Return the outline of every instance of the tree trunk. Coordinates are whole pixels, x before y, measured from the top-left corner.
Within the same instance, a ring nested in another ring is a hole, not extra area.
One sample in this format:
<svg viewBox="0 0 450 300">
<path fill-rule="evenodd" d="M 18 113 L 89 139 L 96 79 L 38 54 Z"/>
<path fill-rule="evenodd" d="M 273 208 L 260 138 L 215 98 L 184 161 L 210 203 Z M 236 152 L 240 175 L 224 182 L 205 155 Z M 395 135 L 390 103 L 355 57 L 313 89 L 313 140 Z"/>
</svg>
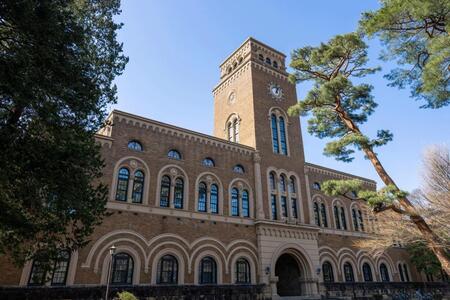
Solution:
<svg viewBox="0 0 450 300">
<path fill-rule="evenodd" d="M 444 248 L 440 244 L 440 240 L 431 229 L 422 217 L 417 212 L 413 204 L 405 197 L 401 198 L 398 198 L 398 200 L 410 217 L 412 222 L 414 223 L 427 243 L 428 246 L 437 257 L 446 273 L 450 275 L 450 259 Z M 364 152 L 373 165 L 376 171 L 382 180 L 387 185 L 393 185 L 399 190 L 398 186 L 396 184 L 386 171 L 371 147 L 363 147 Z M 361 134 L 359 128 L 347 114 L 341 106 L 340 98 L 336 96 L 336 104 L 335 111 L 347 127 L 354 133 Z"/>
</svg>

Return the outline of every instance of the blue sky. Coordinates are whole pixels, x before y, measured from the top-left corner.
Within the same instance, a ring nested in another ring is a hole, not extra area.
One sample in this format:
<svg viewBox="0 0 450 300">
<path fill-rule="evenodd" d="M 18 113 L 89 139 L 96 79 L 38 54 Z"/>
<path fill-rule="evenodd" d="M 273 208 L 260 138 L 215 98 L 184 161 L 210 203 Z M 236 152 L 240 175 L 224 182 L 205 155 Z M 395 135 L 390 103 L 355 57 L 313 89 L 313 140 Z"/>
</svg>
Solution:
<svg viewBox="0 0 450 300">
<path fill-rule="evenodd" d="M 112 107 L 125 111 L 204 133 L 211 134 L 213 129 L 213 104 L 212 89 L 219 80 L 219 64 L 250 35 L 284 53 L 289 56 L 293 49 L 326 41 L 335 35 L 355 30 L 360 14 L 364 11 L 378 8 L 378 2 L 374 0 L 361 1 L 357 0 L 320 0 L 302 1 L 298 0 L 256 1 L 252 0 L 228 1 L 200 0 L 158 0 L 139 1 L 123 0 L 122 13 L 117 19 L 125 24 L 119 33 L 119 40 L 124 43 L 124 50 L 130 60 L 123 75 L 116 79 L 118 90 L 118 103 Z M 379 106 L 362 130 L 373 135 L 378 128 L 390 129 L 394 134 L 394 141 L 377 150 L 386 169 L 403 189 L 412 190 L 420 185 L 421 156 L 426 146 L 434 144 L 450 144 L 450 107 L 437 110 L 418 109 L 421 104 L 409 98 L 409 91 L 388 87 L 383 75 L 393 66 L 377 60 L 381 48 L 377 41 L 369 41 L 371 64 L 383 67 L 382 71 L 365 79 L 374 86 L 374 96 Z M 343 163 L 322 155 L 325 142 L 309 135 L 306 131 L 306 122 L 302 119 L 302 130 L 306 160 L 311 162 L 380 181 L 371 164 L 360 155 L 351 163 Z M 308 90 L 308 84 L 297 85 L 298 98 L 303 97 Z"/>
</svg>

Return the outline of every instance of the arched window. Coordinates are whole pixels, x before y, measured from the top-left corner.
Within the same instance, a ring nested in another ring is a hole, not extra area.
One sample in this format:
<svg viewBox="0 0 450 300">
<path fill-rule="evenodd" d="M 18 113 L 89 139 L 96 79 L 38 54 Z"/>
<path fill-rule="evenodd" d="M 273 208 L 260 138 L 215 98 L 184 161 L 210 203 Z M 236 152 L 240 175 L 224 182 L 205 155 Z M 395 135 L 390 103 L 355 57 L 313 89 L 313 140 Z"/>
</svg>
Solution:
<svg viewBox="0 0 450 300">
<path fill-rule="evenodd" d="M 235 283 L 238 284 L 247 284 L 251 283 L 250 266 L 247 260 L 243 258 L 239 258 L 236 262 L 236 279 Z"/>
<path fill-rule="evenodd" d="M 142 203 L 143 198 L 144 182 L 144 173 L 139 170 L 134 173 L 133 189 L 132 198 L 132 202 L 135 203 Z"/>
<path fill-rule="evenodd" d="M 356 211 L 355 209 L 352 209 L 352 216 L 354 229 L 355 231 L 359 231 L 358 222 L 357 218 Z"/>
<path fill-rule="evenodd" d="M 128 149 L 136 151 L 143 151 L 143 148 L 141 143 L 135 140 L 133 140 L 128 142 Z"/>
<path fill-rule="evenodd" d="M 341 225 L 339 213 L 339 209 L 338 206 L 335 205 L 334 208 L 334 216 L 336 225 L 336 229 L 341 229 Z"/>
<path fill-rule="evenodd" d="M 363 269 L 363 273 L 364 281 L 367 282 L 372 282 L 373 280 L 372 271 L 370 265 L 368 263 L 364 263 L 362 269 Z"/>
<path fill-rule="evenodd" d="M 233 141 L 237 143 L 239 142 L 239 121 L 236 117 L 236 119 L 234 119 L 233 124 L 233 132 L 234 134 Z"/>
<path fill-rule="evenodd" d="M 272 194 L 271 195 L 271 206 L 272 218 L 273 220 L 277 220 L 278 216 L 277 218 L 277 199 L 276 195 Z"/>
<path fill-rule="evenodd" d="M 198 211 L 202 212 L 206 212 L 207 210 L 207 188 L 206 183 L 202 182 L 200 182 L 198 188 Z"/>
<path fill-rule="evenodd" d="M 279 188 L 281 192 L 286 192 L 286 179 L 284 175 L 281 175 L 279 179 Z"/>
<path fill-rule="evenodd" d="M 176 150 L 173 149 L 169 151 L 167 155 L 168 157 L 168 158 L 177 160 L 181 160 L 181 156 L 180 152 L 179 152 Z"/>
<path fill-rule="evenodd" d="M 344 230 L 347 230 L 347 225 L 346 220 L 345 211 L 343 207 L 340 208 L 341 212 L 341 220 L 342 226 Z"/>
<path fill-rule="evenodd" d="M 266 57 L 265 62 L 270 65 L 271 65 L 271 59 L 268 57 Z"/>
<path fill-rule="evenodd" d="M 177 284 L 178 282 L 178 263 L 175 257 L 171 255 L 165 255 L 159 260 L 158 265 L 158 270 L 157 283 L 160 284 Z"/>
<path fill-rule="evenodd" d="M 261 54 L 258 55 L 259 60 L 264 61 L 264 56 Z"/>
<path fill-rule="evenodd" d="M 286 196 L 281 195 L 283 196 L 280 197 L 281 203 L 282 215 L 283 217 L 287 217 L 288 216 L 287 207 L 287 201 Z"/>
<path fill-rule="evenodd" d="M 203 166 L 208 167 L 214 167 L 215 165 L 214 161 L 210 158 L 205 158 L 204 160 L 203 158 L 202 164 Z"/>
<path fill-rule="evenodd" d="M 404 274 L 403 273 L 403 269 L 401 264 L 398 264 L 398 269 L 400 276 L 400 278 L 402 282 L 405 282 Z"/>
<path fill-rule="evenodd" d="M 279 153 L 279 142 L 278 133 L 277 118 L 273 113 L 271 116 L 271 124 L 272 136 L 273 152 L 275 153 Z"/>
<path fill-rule="evenodd" d="M 315 223 L 317 226 L 321 226 L 319 211 L 319 204 L 316 202 L 314 202 L 314 213 Z"/>
<path fill-rule="evenodd" d="M 273 61 L 273 66 L 274 68 L 278 68 L 278 64 L 277 61 Z"/>
<path fill-rule="evenodd" d="M 362 232 L 363 230 L 364 232 L 364 224 L 363 215 L 361 211 L 362 210 L 358 210 L 359 225 Z"/>
<path fill-rule="evenodd" d="M 160 206 L 163 207 L 169 207 L 170 197 L 170 190 L 171 180 L 169 176 L 165 175 L 166 176 L 163 176 L 161 180 L 160 197 Z"/>
<path fill-rule="evenodd" d="M 250 217 L 249 199 L 249 194 L 247 190 L 243 190 L 242 195 L 242 213 L 243 217 Z"/>
<path fill-rule="evenodd" d="M 298 217 L 297 200 L 296 198 L 291 198 L 292 212 L 292 216 L 297 219 Z"/>
<path fill-rule="evenodd" d="M 132 284 L 132 280 L 134 264 L 133 260 L 129 254 L 123 253 L 119 253 L 114 255 L 112 269 L 111 284 Z"/>
<path fill-rule="evenodd" d="M 320 208 L 321 206 L 321 215 L 322 223 L 324 227 L 328 227 L 327 219 L 326 208 L 324 203 L 321 203 Z"/>
<path fill-rule="evenodd" d="M 233 188 L 231 192 L 231 215 L 234 216 L 239 216 L 239 192 L 237 188 Z"/>
<path fill-rule="evenodd" d="M 70 259 L 70 252 L 65 250 L 58 252 L 58 256 L 54 263 L 50 271 L 51 278 L 50 282 L 52 286 L 61 285 L 65 285 L 67 277 Z M 30 285 L 44 285 L 47 279 L 49 278 L 43 267 L 42 263 L 38 260 L 34 260 L 32 266 L 31 271 L 28 283 Z"/>
<path fill-rule="evenodd" d="M 296 193 L 296 181 L 294 176 L 291 176 L 289 182 L 289 192 L 292 193 Z"/>
<path fill-rule="evenodd" d="M 328 262 L 324 262 L 322 266 L 323 278 L 324 282 L 326 283 L 330 283 L 334 282 L 334 276 L 332 267 L 331 263 Z"/>
<path fill-rule="evenodd" d="M 116 196 L 116 200 L 123 201 L 127 201 L 128 188 L 129 176 L 129 171 L 127 168 L 123 167 L 119 169 L 117 185 Z"/>
<path fill-rule="evenodd" d="M 270 188 L 273 190 L 277 189 L 276 188 L 275 174 L 274 172 L 270 172 L 269 177 L 270 184 Z"/>
<path fill-rule="evenodd" d="M 228 132 L 228 141 L 233 141 L 233 124 L 232 122 L 228 122 L 227 130 Z"/>
<path fill-rule="evenodd" d="M 199 281 L 200 284 L 216 284 L 217 282 L 217 268 L 216 263 L 213 258 L 209 257 L 206 257 L 201 260 L 199 268 L 200 268 L 199 273 L 200 276 Z"/>
<path fill-rule="evenodd" d="M 216 184 L 212 184 L 211 186 L 210 197 L 210 205 L 211 213 L 218 213 L 218 200 L 219 202 L 218 195 L 218 187 Z"/>
<path fill-rule="evenodd" d="M 233 168 L 233 172 L 241 174 L 244 174 L 245 172 L 244 168 L 243 166 L 238 164 L 239 165 L 235 165 Z"/>
<path fill-rule="evenodd" d="M 287 146 L 286 135 L 285 122 L 283 117 L 279 117 L 279 122 L 280 136 L 281 152 L 283 155 L 287 155 Z"/>
<path fill-rule="evenodd" d="M 382 282 L 390 282 L 389 272 L 388 271 L 387 266 L 383 263 L 381 263 L 380 266 L 380 274 Z"/>
<path fill-rule="evenodd" d="M 345 282 L 354 282 L 354 276 L 353 269 L 350 263 L 346 262 L 344 265 L 344 274 Z"/>
<path fill-rule="evenodd" d="M 184 192 L 184 183 L 183 179 L 179 178 L 178 177 L 175 181 L 174 194 L 174 208 L 178 209 L 182 209 L 183 208 Z"/>
<path fill-rule="evenodd" d="M 403 264 L 403 269 L 406 283 L 407 282 L 411 281 L 410 280 L 408 271 L 407 266 L 406 264 Z"/>
<path fill-rule="evenodd" d="M 312 186 L 314 190 L 321 190 L 321 186 L 320 183 L 316 182 L 314 182 Z"/>
</svg>

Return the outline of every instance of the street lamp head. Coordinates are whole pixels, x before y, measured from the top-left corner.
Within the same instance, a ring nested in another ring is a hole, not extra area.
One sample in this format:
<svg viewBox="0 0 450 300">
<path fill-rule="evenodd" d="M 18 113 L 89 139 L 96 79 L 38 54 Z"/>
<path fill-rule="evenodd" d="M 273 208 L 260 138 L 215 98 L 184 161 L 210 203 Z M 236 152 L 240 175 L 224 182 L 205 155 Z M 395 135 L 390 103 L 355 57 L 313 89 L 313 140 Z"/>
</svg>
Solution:
<svg viewBox="0 0 450 300">
<path fill-rule="evenodd" d="M 109 249 L 110 255 L 114 255 L 115 254 L 116 248 L 113 244 Z"/>
</svg>

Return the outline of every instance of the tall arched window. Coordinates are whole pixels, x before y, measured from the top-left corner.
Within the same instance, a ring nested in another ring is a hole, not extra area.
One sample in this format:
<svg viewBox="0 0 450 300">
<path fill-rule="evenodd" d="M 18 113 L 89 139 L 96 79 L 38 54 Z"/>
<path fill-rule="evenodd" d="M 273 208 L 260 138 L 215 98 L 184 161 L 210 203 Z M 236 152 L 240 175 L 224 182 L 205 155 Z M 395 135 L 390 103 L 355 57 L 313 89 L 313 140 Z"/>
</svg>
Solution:
<svg viewBox="0 0 450 300">
<path fill-rule="evenodd" d="M 135 203 L 142 203 L 143 198 L 144 182 L 144 173 L 139 170 L 134 173 L 133 191 L 132 196 L 132 202 Z"/>
<path fill-rule="evenodd" d="M 403 264 L 403 269 L 406 283 L 407 282 L 411 281 L 410 280 L 408 271 L 407 266 L 406 264 Z"/>
<path fill-rule="evenodd" d="M 239 192 L 237 188 L 233 188 L 231 192 L 231 215 L 234 216 L 239 216 Z"/>
<path fill-rule="evenodd" d="M 366 282 L 372 282 L 373 280 L 372 271 L 370 265 L 368 263 L 364 263 L 362 267 L 363 271 L 363 275 L 365 283 Z"/>
<path fill-rule="evenodd" d="M 282 216 L 286 218 L 288 216 L 287 207 L 287 201 L 286 196 L 280 196 L 281 206 L 282 212 Z"/>
<path fill-rule="evenodd" d="M 181 209 L 183 208 L 184 196 L 184 183 L 183 179 L 179 178 L 178 177 L 175 181 L 174 196 L 174 208 Z"/>
<path fill-rule="evenodd" d="M 206 183 L 202 182 L 200 182 L 198 188 L 198 211 L 202 212 L 206 212 L 207 210 L 207 188 Z"/>
<path fill-rule="evenodd" d="M 398 264 L 398 269 L 400 276 L 400 278 L 402 282 L 405 282 L 404 274 L 403 273 L 403 269 L 401 264 Z"/>
<path fill-rule="evenodd" d="M 169 176 L 165 175 L 166 176 L 163 176 L 161 180 L 160 197 L 160 206 L 163 207 L 169 207 L 170 197 L 170 190 L 171 180 Z"/>
<path fill-rule="evenodd" d="M 291 198 L 292 211 L 292 215 L 294 219 L 295 218 L 298 219 L 298 215 L 297 200 L 296 198 Z"/>
<path fill-rule="evenodd" d="M 281 152 L 283 155 L 287 155 L 287 143 L 286 136 L 285 121 L 283 117 L 279 117 L 279 122 L 280 136 Z"/>
<path fill-rule="evenodd" d="M 234 134 L 233 141 L 237 143 L 238 141 L 239 143 L 239 122 L 237 118 L 233 121 L 233 132 Z"/>
<path fill-rule="evenodd" d="M 319 204 L 316 202 L 314 202 L 314 213 L 315 223 L 317 226 L 321 226 L 319 211 Z"/>
<path fill-rule="evenodd" d="M 129 178 L 130 174 L 128 169 L 124 167 L 123 167 L 119 169 L 117 185 L 116 196 L 116 200 L 123 201 L 127 201 L 128 187 Z"/>
<path fill-rule="evenodd" d="M 114 255 L 112 269 L 111 284 L 132 284 L 132 280 L 134 264 L 133 260 L 129 254 L 123 253 L 119 253 Z"/>
<path fill-rule="evenodd" d="M 359 225 L 362 232 L 363 230 L 364 232 L 364 224 L 363 215 L 361 211 L 362 210 L 358 210 Z"/>
<path fill-rule="evenodd" d="M 171 255 L 165 255 L 159 260 L 158 265 L 158 270 L 157 283 L 160 284 L 177 284 L 178 282 L 178 263 L 175 257 Z"/>
<path fill-rule="evenodd" d="M 390 280 L 389 273 L 387 267 L 384 263 L 381 263 L 380 266 L 380 274 L 382 282 L 389 282 Z"/>
<path fill-rule="evenodd" d="M 275 190 L 276 188 L 275 174 L 274 172 L 270 172 L 269 176 L 270 186 L 271 190 Z"/>
<path fill-rule="evenodd" d="M 347 230 L 347 225 L 345 211 L 343 207 L 340 208 L 341 212 L 341 220 L 342 226 L 344 230 Z"/>
<path fill-rule="evenodd" d="M 291 176 L 289 179 L 289 192 L 292 193 L 296 193 L 296 181 L 294 176 Z"/>
<path fill-rule="evenodd" d="M 281 175 L 279 179 L 279 188 L 281 192 L 286 192 L 286 179 L 284 175 Z"/>
<path fill-rule="evenodd" d="M 251 283 L 250 270 L 250 266 L 247 260 L 243 258 L 239 258 L 236 262 L 236 267 L 235 265 L 236 271 L 236 278 L 235 283 L 238 284 L 247 284 Z"/>
<path fill-rule="evenodd" d="M 336 229 L 341 229 L 341 225 L 339 213 L 339 209 L 338 206 L 335 205 L 334 208 L 334 216 L 336 225 Z"/>
<path fill-rule="evenodd" d="M 201 260 L 199 268 L 200 268 L 199 273 L 200 276 L 199 281 L 200 284 L 216 284 L 217 282 L 217 268 L 216 263 L 213 258 L 209 257 L 206 257 Z"/>
<path fill-rule="evenodd" d="M 324 282 L 326 283 L 330 283 L 334 282 L 334 276 L 332 267 L 331 263 L 328 262 L 324 262 L 322 266 L 323 278 Z"/>
<path fill-rule="evenodd" d="M 344 265 L 344 274 L 345 282 L 354 282 L 354 276 L 353 269 L 350 263 L 348 262 L 347 261 Z"/>
<path fill-rule="evenodd" d="M 219 203 L 218 195 L 218 187 L 216 184 L 212 184 L 211 186 L 210 197 L 210 205 L 211 213 L 218 213 L 218 201 Z"/>
<path fill-rule="evenodd" d="M 273 113 L 271 116 L 271 124 L 272 136 L 273 152 L 278 153 L 279 153 L 279 142 L 278 133 L 277 118 Z"/>
<path fill-rule="evenodd" d="M 243 190 L 242 193 L 242 213 L 243 217 L 250 217 L 249 196 L 249 194 L 247 190 Z"/>
<path fill-rule="evenodd" d="M 324 227 L 328 227 L 327 219 L 326 208 L 324 203 L 321 203 L 320 208 L 321 206 L 321 215 L 322 223 Z"/>
<path fill-rule="evenodd" d="M 354 229 L 355 231 L 359 231 L 358 222 L 357 218 L 356 211 L 355 209 L 352 209 L 352 216 Z"/>
<path fill-rule="evenodd" d="M 273 220 L 277 220 L 278 216 L 277 218 L 277 200 L 276 195 L 272 194 L 271 195 L 271 206 L 272 218 Z"/>
</svg>

